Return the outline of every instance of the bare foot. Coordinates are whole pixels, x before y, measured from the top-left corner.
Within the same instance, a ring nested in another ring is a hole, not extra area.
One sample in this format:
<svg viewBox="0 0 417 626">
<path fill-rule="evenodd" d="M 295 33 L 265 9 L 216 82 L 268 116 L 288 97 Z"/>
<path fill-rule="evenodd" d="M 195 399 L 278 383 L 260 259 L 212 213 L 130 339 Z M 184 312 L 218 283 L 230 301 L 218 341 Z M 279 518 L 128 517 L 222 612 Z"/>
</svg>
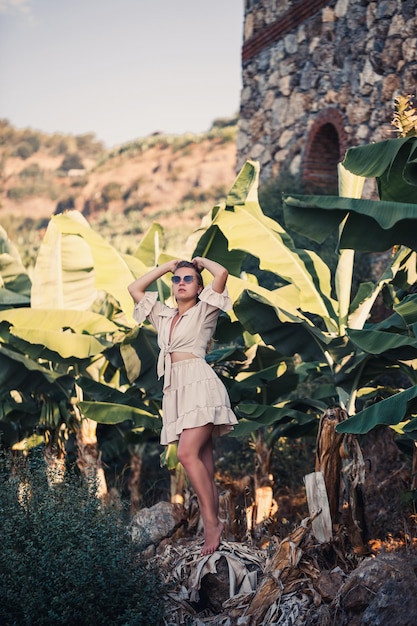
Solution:
<svg viewBox="0 0 417 626">
<path fill-rule="evenodd" d="M 221 535 L 224 529 L 223 523 L 219 521 L 216 526 L 206 528 L 204 533 L 205 537 L 205 541 L 201 551 L 201 556 L 203 556 L 214 553 L 220 545 L 220 541 Z"/>
</svg>

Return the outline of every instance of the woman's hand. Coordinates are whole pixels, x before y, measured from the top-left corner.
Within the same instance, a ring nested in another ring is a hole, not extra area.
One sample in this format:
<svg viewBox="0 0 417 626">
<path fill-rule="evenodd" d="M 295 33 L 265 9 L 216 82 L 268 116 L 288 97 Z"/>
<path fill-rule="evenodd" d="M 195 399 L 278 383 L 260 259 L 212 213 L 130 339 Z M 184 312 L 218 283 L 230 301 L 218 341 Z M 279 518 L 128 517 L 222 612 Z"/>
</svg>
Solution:
<svg viewBox="0 0 417 626">
<path fill-rule="evenodd" d="M 177 266 L 180 261 L 179 259 L 178 259 L 167 262 L 166 264 L 165 264 L 167 268 L 166 271 L 167 272 L 175 273 Z"/>
<path fill-rule="evenodd" d="M 194 257 L 192 262 L 199 271 L 206 269 L 213 275 L 214 279 L 212 283 L 213 290 L 217 292 L 222 293 L 224 289 L 228 275 L 228 271 L 220 264 L 216 262 L 206 258 L 200 257 Z"/>
<path fill-rule="evenodd" d="M 204 263 L 205 259 L 201 257 L 194 257 L 192 260 L 192 262 L 195 266 L 198 271 L 200 272 L 204 269 L 205 265 Z"/>
<path fill-rule="evenodd" d="M 160 278 L 165 274 L 169 272 L 174 273 L 180 260 L 176 259 L 176 260 L 169 261 L 160 266 L 154 268 L 136 280 L 128 286 L 128 289 L 135 302 L 139 302 L 143 297 L 147 288 L 151 283 Z"/>
</svg>

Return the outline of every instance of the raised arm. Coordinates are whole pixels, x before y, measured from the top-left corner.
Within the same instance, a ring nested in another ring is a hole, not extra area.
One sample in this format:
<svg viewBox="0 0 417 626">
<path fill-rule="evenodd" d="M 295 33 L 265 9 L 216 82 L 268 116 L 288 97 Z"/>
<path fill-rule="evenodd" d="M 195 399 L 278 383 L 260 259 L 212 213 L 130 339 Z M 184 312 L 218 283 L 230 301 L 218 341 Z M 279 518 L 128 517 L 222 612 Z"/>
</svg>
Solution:
<svg viewBox="0 0 417 626">
<path fill-rule="evenodd" d="M 153 282 L 167 273 L 170 272 L 174 273 L 179 260 L 173 260 L 154 268 L 136 280 L 128 286 L 129 292 L 135 302 L 140 302 L 144 295 L 146 290 Z"/>
<path fill-rule="evenodd" d="M 216 262 L 206 258 L 202 257 L 195 257 L 192 261 L 199 270 L 206 269 L 214 276 L 212 284 L 213 290 L 219 293 L 223 292 L 225 287 L 228 276 L 228 271 L 220 264 Z"/>
</svg>

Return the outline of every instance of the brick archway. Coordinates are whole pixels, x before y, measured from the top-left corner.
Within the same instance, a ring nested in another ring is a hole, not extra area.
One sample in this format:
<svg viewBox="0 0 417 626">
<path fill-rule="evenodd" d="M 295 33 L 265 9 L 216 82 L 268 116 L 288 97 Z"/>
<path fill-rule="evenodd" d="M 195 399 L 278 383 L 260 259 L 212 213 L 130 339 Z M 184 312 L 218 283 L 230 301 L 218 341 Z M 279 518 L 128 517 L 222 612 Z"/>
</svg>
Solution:
<svg viewBox="0 0 417 626">
<path fill-rule="evenodd" d="M 307 141 L 301 168 L 302 179 L 306 192 L 323 190 L 329 193 L 337 193 L 337 164 L 343 160 L 347 146 L 347 134 L 345 130 L 343 115 L 333 107 L 321 111 L 317 116 L 308 134 Z"/>
</svg>

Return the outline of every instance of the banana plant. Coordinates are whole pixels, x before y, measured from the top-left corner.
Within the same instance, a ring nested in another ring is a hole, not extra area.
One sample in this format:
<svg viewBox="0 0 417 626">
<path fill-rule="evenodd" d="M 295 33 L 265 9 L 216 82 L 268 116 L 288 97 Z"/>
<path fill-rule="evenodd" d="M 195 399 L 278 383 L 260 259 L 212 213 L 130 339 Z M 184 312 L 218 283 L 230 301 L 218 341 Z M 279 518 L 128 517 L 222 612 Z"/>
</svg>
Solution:
<svg viewBox="0 0 417 626">
<path fill-rule="evenodd" d="M 386 295 L 394 313 L 385 321 L 373 326 L 368 323 L 363 305 L 351 313 L 351 325 L 348 333 L 357 350 L 368 355 L 368 365 L 373 365 L 376 359 L 385 363 L 396 358 L 398 369 L 405 374 L 411 387 L 403 391 L 400 386 L 396 395 L 362 410 L 336 427 L 339 432 L 352 433 L 365 433 L 381 423 L 395 426 L 404 421 L 413 420 L 403 428 L 403 432 L 414 433 L 416 426 L 414 405 L 416 374 L 416 327 L 417 301 L 414 293 L 408 293 L 417 280 L 416 263 L 417 176 L 415 165 L 415 156 L 417 148 L 416 111 L 411 105 L 409 97 L 398 97 L 396 103 L 393 123 L 400 133 L 399 137 L 349 149 L 343 162 L 344 167 L 355 175 L 368 178 L 375 178 L 380 201 L 347 198 L 290 196 L 285 198 L 286 222 L 290 227 L 307 232 L 312 239 L 319 241 L 326 237 L 332 228 L 341 227 L 340 246 L 357 250 L 380 251 L 392 248 L 393 259 L 400 264 L 395 272 L 385 276 L 387 286 Z M 370 286 L 365 285 L 360 288 L 357 301 L 370 291 Z"/>
<path fill-rule="evenodd" d="M 88 473 L 92 461 L 97 466 L 101 495 L 106 491 L 104 475 L 100 467 L 100 454 L 97 446 L 96 431 L 98 421 L 104 423 L 117 411 L 117 422 L 127 422 L 139 428 L 149 412 L 139 393 L 137 397 L 121 394 L 120 405 L 101 407 L 101 419 L 93 420 L 79 412 L 84 408 L 87 413 L 97 415 L 97 411 L 92 411 L 80 382 L 94 380 L 105 385 L 108 396 L 114 387 L 130 384 L 128 370 L 132 378 L 138 375 L 137 360 L 144 356 L 138 369 L 150 371 L 151 367 L 143 364 L 155 358 L 156 348 L 148 330 L 130 333 L 134 323 L 131 317 L 131 304 L 126 295 L 125 285 L 132 280 L 132 273 L 124 259 L 93 231 L 81 215 L 75 211 L 52 218 L 41 246 L 33 273 L 33 282 L 26 281 L 26 292 L 21 300 L 14 291 L 12 300 L 16 308 L 4 308 L 0 322 L 0 347 L 2 363 L 2 377 L 0 385 L 3 411 L 0 420 L 3 444 L 19 449 L 38 444 L 44 438 L 47 444 L 45 452 L 50 464 L 60 464 L 65 455 L 66 440 L 71 432 L 76 433 L 78 452 L 77 462 Z M 19 259 L 11 255 L 8 243 L 8 255 L 2 254 L 2 276 L 6 276 L 9 297 L 13 274 L 24 275 Z M 143 271 L 143 262 L 132 257 L 131 264 L 137 272 Z M 143 377 L 145 386 L 150 384 L 150 375 Z M 21 306 L 29 304 L 28 292 L 29 288 L 31 308 Z M 158 418 L 151 414 L 157 429 Z M 9 305 L 10 297 L 1 300 Z M 19 286 L 19 281 L 14 280 L 15 289 Z M 5 290 L 5 286 L 0 292 L 0 298 Z M 16 378 L 17 368 L 21 376 Z M 31 436 L 35 429 L 38 435 Z"/>
<path fill-rule="evenodd" d="M 365 325 L 377 295 L 400 274 L 403 283 L 413 280 L 416 265 L 415 252 L 404 246 L 396 251 L 383 274 L 376 283 L 362 285 L 355 299 L 351 298 L 353 254 L 343 249 L 339 254 L 336 273 L 332 276 L 330 270 L 317 254 L 309 250 L 297 250 L 284 228 L 263 214 L 257 198 L 259 167 L 256 163 L 246 162 L 225 202 L 214 208 L 210 225 L 201 238 L 195 252 L 222 260 L 231 273 L 236 272 L 236 259 L 241 259 L 248 253 L 258 258 L 260 269 L 274 273 L 287 284 L 274 290 L 269 290 L 239 276 L 230 276 L 228 284 L 234 303 L 234 316 L 244 330 L 253 336 L 259 335 L 266 345 L 272 346 L 282 355 L 301 357 L 303 362 L 315 362 L 322 378 L 327 377 L 327 397 L 318 398 L 331 404 L 336 402 L 353 414 L 358 392 L 382 374 L 401 367 L 412 382 L 415 378 L 413 370 L 401 363 L 397 357 L 407 329 L 400 317 L 394 318 L 392 327 L 386 328 L 382 337 L 372 333 L 383 332 L 376 327 L 366 328 L 368 339 L 380 339 L 379 352 L 367 350 L 367 345 L 357 338 Z M 360 194 L 356 177 L 349 176 L 351 191 L 341 186 L 342 194 Z M 315 213 L 303 208 L 304 221 L 317 231 Z M 333 222 L 343 235 L 345 225 L 344 218 Z M 286 196 L 285 204 L 293 209 L 293 203 L 301 200 Z M 237 409 L 244 413 L 248 410 L 243 402 Z M 346 171 L 342 168 L 340 177 L 345 181 Z M 360 202 L 342 196 L 341 201 Z M 307 235 L 304 223 L 298 229 Z M 229 251 L 233 255 L 232 262 L 228 264 Z M 252 419 L 252 427 L 256 429 L 257 421 Z M 399 330 L 404 336 L 399 340 Z"/>
<path fill-rule="evenodd" d="M 4 228 L 0 225 L 0 310 L 16 307 L 30 306 L 30 299 L 31 281 L 27 272 L 23 264 L 19 253 L 16 247 L 10 240 Z"/>
</svg>

